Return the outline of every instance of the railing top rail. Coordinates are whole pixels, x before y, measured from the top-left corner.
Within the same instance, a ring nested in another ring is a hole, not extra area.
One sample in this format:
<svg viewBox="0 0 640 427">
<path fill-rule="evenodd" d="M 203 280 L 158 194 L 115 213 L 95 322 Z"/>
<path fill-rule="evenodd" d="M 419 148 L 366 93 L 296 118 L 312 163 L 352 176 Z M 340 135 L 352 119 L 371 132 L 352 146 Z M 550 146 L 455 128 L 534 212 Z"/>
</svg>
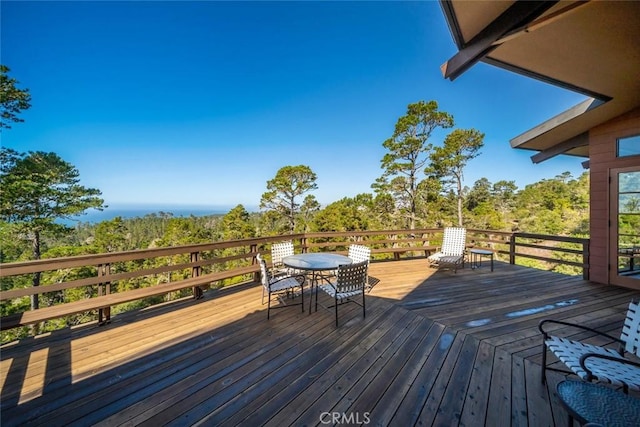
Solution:
<svg viewBox="0 0 640 427">
<path fill-rule="evenodd" d="M 581 243 L 583 244 L 588 242 L 590 238 L 585 238 L 565 236 L 541 235 L 542 234 L 523 233 L 517 232 L 513 233 L 514 237 L 529 238 L 535 239 L 556 241 L 574 243 Z"/>
<path fill-rule="evenodd" d="M 68 268 L 92 266 L 168 256 L 197 252 L 210 251 L 231 248 L 256 246 L 265 245 L 285 239 L 300 240 L 304 239 L 357 236 L 355 237 L 394 235 L 394 234 L 411 235 L 430 234 L 442 232 L 443 228 L 423 228 L 418 229 L 381 230 L 371 231 L 325 232 L 303 233 L 224 241 L 178 246 L 86 255 L 25 261 L 0 264 L 0 277 L 5 277 Z M 469 234 L 489 234 L 501 236 L 509 236 L 585 244 L 590 239 L 574 237 L 543 235 L 527 233 L 514 233 L 502 231 L 471 229 L 467 229 Z"/>
<path fill-rule="evenodd" d="M 398 234 L 402 234 L 406 235 L 411 234 L 424 234 L 441 232 L 442 228 L 428 228 L 426 229 L 399 229 L 395 230 L 359 231 L 331 232 L 314 232 L 304 233 L 305 238 L 337 237 L 350 236 L 370 236 L 375 235 Z"/>
<path fill-rule="evenodd" d="M 83 255 L 16 262 L 0 264 L 0 277 L 6 277 L 16 275 L 33 273 L 56 269 L 90 266 L 152 258 L 180 254 L 255 245 L 266 244 L 282 240 L 283 238 L 292 239 L 302 238 L 303 234 L 269 236 L 257 238 L 235 240 L 158 248 L 145 249 L 108 253 Z"/>
</svg>

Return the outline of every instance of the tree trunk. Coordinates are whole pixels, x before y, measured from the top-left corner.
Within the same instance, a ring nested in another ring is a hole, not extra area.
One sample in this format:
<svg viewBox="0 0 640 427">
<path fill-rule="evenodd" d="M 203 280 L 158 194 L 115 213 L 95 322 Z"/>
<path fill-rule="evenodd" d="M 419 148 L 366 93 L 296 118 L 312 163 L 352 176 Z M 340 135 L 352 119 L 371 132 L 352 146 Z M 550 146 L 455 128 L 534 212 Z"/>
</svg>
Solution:
<svg viewBox="0 0 640 427">
<path fill-rule="evenodd" d="M 457 204 L 458 222 L 458 226 L 461 227 L 463 226 L 462 207 L 463 202 L 462 191 L 462 183 L 460 178 L 458 178 L 457 183 Z"/>
<path fill-rule="evenodd" d="M 409 228 L 410 230 L 414 230 L 415 229 L 416 217 L 416 206 L 415 201 L 412 200 L 411 204 L 410 221 Z"/>
</svg>

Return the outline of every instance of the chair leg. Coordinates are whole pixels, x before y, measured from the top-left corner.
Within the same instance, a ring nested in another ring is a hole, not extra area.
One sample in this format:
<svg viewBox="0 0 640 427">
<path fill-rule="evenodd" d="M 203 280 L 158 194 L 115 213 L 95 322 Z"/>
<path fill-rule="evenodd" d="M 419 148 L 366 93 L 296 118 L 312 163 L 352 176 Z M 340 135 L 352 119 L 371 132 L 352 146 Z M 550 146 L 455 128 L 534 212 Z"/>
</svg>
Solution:
<svg viewBox="0 0 640 427">
<path fill-rule="evenodd" d="M 542 353 L 541 374 L 541 382 L 542 384 L 546 384 L 546 372 L 547 352 L 547 347 L 545 342 L 545 338 L 543 336 Z"/>
<path fill-rule="evenodd" d="M 301 310 L 303 314 L 305 310 L 304 305 L 304 284 L 302 284 L 300 285 L 301 289 Z"/>
<path fill-rule="evenodd" d="M 270 317 L 270 313 L 271 297 L 271 293 L 269 290 L 268 295 L 268 313 L 267 318 L 269 321 Z"/>
<path fill-rule="evenodd" d="M 336 329 L 338 326 L 338 299 L 336 295 L 335 300 L 335 307 L 336 325 Z"/>
<path fill-rule="evenodd" d="M 364 288 L 363 291 L 363 304 L 362 302 L 363 310 L 363 318 L 366 318 L 365 301 L 365 297 Z"/>
</svg>

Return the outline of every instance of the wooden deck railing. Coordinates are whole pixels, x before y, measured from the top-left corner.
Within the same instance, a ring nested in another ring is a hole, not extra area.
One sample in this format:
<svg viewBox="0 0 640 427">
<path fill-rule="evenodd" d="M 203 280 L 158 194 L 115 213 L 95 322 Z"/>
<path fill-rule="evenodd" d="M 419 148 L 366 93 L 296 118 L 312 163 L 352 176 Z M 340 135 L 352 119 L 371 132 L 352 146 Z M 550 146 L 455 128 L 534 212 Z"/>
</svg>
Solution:
<svg viewBox="0 0 640 427">
<path fill-rule="evenodd" d="M 0 292 L 0 300 L 4 304 L 44 294 L 57 296 L 46 307 L 7 315 L 3 306 L 3 315 L 0 319 L 0 329 L 4 330 L 89 311 L 96 310 L 98 322 L 109 321 L 112 306 L 191 289 L 195 298 L 202 296 L 202 288 L 257 280 L 258 268 L 255 257 L 259 253 L 269 258 L 270 246 L 274 241 L 293 240 L 297 251 L 304 252 L 333 251 L 346 253 L 349 244 L 357 242 L 371 247 L 373 260 L 399 259 L 403 253 L 407 256 L 426 256 L 437 249 L 442 240 L 442 229 L 417 229 L 410 230 L 304 233 L 192 245 L 77 256 L 0 264 L 0 278 L 4 291 Z M 589 276 L 588 253 L 588 239 L 469 229 L 466 234 L 469 247 L 491 248 L 499 258 L 502 254 L 511 264 L 521 257 L 559 264 L 581 267 L 586 280 Z M 28 277 L 34 274 L 41 275 L 42 285 L 37 287 L 28 286 Z M 68 302 L 66 293 L 72 290 L 83 294 L 86 298 Z M 144 288 L 135 284 L 147 279 Z M 558 246 L 560 243 L 574 245 L 570 248 Z M 567 254 L 579 260 L 565 259 Z M 152 278 L 154 284 L 149 284 L 148 278 Z"/>
</svg>

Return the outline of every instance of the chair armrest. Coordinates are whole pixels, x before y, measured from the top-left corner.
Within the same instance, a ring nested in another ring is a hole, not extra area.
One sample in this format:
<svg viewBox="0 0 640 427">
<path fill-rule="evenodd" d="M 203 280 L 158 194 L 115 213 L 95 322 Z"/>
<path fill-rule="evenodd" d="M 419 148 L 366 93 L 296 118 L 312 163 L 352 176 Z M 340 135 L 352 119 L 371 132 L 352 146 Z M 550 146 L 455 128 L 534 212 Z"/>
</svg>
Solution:
<svg viewBox="0 0 640 427">
<path fill-rule="evenodd" d="M 551 319 L 544 319 L 539 322 L 538 327 L 540 331 L 546 339 L 550 334 L 544 330 L 543 326 L 548 323 L 557 324 L 572 327 L 597 334 L 608 338 L 618 343 L 620 347 L 617 351 L 622 355 L 624 350 L 625 342 L 618 337 L 615 337 L 608 334 L 586 326 L 578 324 L 562 321 Z"/>
<path fill-rule="evenodd" d="M 635 362 L 631 360 L 624 358 L 622 354 L 621 357 L 617 357 L 596 353 L 586 353 L 580 357 L 579 363 L 582 369 L 587 373 L 587 377 L 589 381 L 593 378 L 592 371 L 586 367 L 586 360 L 590 358 L 596 358 L 609 360 L 618 363 L 633 366 L 640 368 L 640 363 Z"/>
</svg>

